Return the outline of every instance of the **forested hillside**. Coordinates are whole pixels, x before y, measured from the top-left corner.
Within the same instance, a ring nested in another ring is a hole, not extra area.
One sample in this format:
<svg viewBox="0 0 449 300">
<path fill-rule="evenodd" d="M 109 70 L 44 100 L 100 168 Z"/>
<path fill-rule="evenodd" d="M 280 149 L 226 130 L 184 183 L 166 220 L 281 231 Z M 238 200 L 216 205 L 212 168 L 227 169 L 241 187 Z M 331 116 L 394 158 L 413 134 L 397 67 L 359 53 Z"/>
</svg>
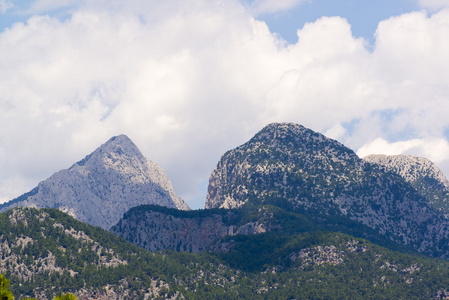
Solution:
<svg viewBox="0 0 449 300">
<path fill-rule="evenodd" d="M 356 299 L 408 299 L 412 298 L 431 299 L 444 294 L 449 284 L 449 262 L 436 260 L 388 250 L 364 240 L 339 233 L 324 231 L 312 231 L 289 235 L 274 233 L 229 236 L 217 242 L 217 248 L 197 254 L 170 251 L 153 253 L 137 247 L 102 229 L 82 223 L 55 209 L 41 209 L 19 208 L 0 214 L 1 252 L 1 270 L 11 281 L 11 290 L 20 298 L 25 296 L 45 299 L 62 292 L 72 292 L 81 299 L 131 298 L 136 299 L 164 298 L 207 299 L 272 299 L 305 298 L 326 299 L 338 297 Z"/>
</svg>

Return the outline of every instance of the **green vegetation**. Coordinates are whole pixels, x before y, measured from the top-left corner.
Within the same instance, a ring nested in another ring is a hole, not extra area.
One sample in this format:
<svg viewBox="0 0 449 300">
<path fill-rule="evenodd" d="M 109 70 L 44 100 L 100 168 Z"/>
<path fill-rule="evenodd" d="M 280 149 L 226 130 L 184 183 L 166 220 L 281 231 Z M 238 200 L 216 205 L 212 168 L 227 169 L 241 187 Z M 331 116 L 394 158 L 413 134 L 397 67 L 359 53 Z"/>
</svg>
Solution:
<svg viewBox="0 0 449 300">
<path fill-rule="evenodd" d="M 75 295 L 68 293 L 66 294 L 62 294 L 58 296 L 55 297 L 54 300 L 77 300 L 77 297 Z"/>
<path fill-rule="evenodd" d="M 383 167 L 363 161 L 351 150 L 341 144 L 322 135 L 295 124 L 270 124 L 260 131 L 250 141 L 224 154 L 210 178 L 214 185 L 213 194 L 209 204 L 215 207 L 225 204 L 238 207 L 242 205 L 249 206 L 256 209 L 261 206 L 275 206 L 286 212 L 302 215 L 312 225 L 312 230 L 325 230 L 341 232 L 366 239 L 389 248 L 404 251 L 408 247 L 422 252 L 429 256 L 446 258 L 449 256 L 448 221 L 443 214 L 447 203 L 444 188 L 439 194 L 432 192 L 436 183 L 431 181 L 417 182 L 421 190 L 406 181 L 399 175 L 392 172 L 386 172 Z M 299 227 L 295 225 L 288 230 L 294 231 Z M 297 233 L 311 230 L 306 229 Z M 434 199 L 430 201 L 425 197 Z"/>
<path fill-rule="evenodd" d="M 230 236 L 218 241 L 227 250 L 218 253 L 208 252 L 193 254 L 169 251 L 154 253 L 143 250 L 104 230 L 80 222 L 57 210 L 49 209 L 16 209 L 0 214 L 0 229 L 2 269 L 11 281 L 10 290 L 20 298 L 33 297 L 41 299 L 42 294 L 49 300 L 54 295 L 75 294 L 81 290 L 104 295 L 112 291 L 117 295 L 127 295 L 134 299 L 142 299 L 146 293 L 152 298 L 178 298 L 182 296 L 186 299 L 279 299 L 308 298 L 317 299 L 368 299 L 431 299 L 440 293 L 445 293 L 449 286 L 449 262 L 390 250 L 371 243 L 367 240 L 325 230 L 295 231 L 295 222 L 307 228 L 312 225 L 309 221 L 276 208 L 268 206 L 255 211 L 248 209 L 247 213 L 239 215 L 237 219 L 243 222 L 262 216 L 264 211 L 275 214 L 278 222 L 292 229 L 292 233 L 286 234 L 271 233 L 243 236 Z"/>
<path fill-rule="evenodd" d="M 0 299 L 9 300 L 13 300 L 14 298 L 13 294 L 9 289 L 9 280 L 2 274 L 0 274 Z"/>
<path fill-rule="evenodd" d="M 176 218 L 198 218 L 203 227 L 197 231 L 181 222 L 180 234 L 164 222 L 157 223 L 169 231 L 152 238 L 162 244 L 178 233 L 178 250 L 189 230 L 202 233 L 199 238 L 209 249 L 198 254 L 170 251 L 148 252 L 98 227 L 87 225 L 56 209 L 16 208 L 0 214 L 0 273 L 0 299 L 14 299 L 14 294 L 20 299 L 69 299 L 98 297 L 136 299 L 414 299 L 445 298 L 449 293 L 449 261 L 430 258 L 416 252 L 413 248 L 435 256 L 448 257 L 447 220 L 428 205 L 429 200 L 440 211 L 447 209 L 446 192 L 435 192 L 427 187 L 439 185 L 435 180 L 425 178 L 412 184 L 407 183 L 397 174 L 385 172 L 376 165 L 363 162 L 350 150 L 340 144 L 301 126 L 269 125 L 246 144 L 226 153 L 221 162 L 223 176 L 215 187 L 219 200 L 228 199 L 241 208 L 231 210 L 217 209 L 184 211 L 151 205 L 134 207 L 124 215 L 124 219 L 147 218 L 154 212 L 171 216 L 165 220 Z M 228 232 L 266 232 L 252 235 L 232 235 L 210 241 Z M 37 188 L 12 201 L 16 202 L 38 192 Z M 150 226 L 133 231 L 140 240 L 142 231 L 152 230 Z"/>
<path fill-rule="evenodd" d="M 5 300 L 13 300 L 14 298 L 13 293 L 8 288 L 9 284 L 9 280 L 5 278 L 4 274 L 0 274 L 0 299 Z M 55 297 L 54 300 L 77 300 L 78 298 L 74 295 L 70 293 L 66 293 Z M 23 298 L 23 300 L 37 300 L 37 298 Z"/>
<path fill-rule="evenodd" d="M 282 208 L 282 204 L 274 205 L 255 205 L 253 201 L 249 201 L 239 209 L 211 209 L 191 211 L 185 211 L 153 205 L 144 205 L 135 207 L 131 209 L 124 215 L 124 219 L 133 218 L 137 221 L 141 218 L 145 218 L 147 212 L 158 212 L 178 218 L 184 219 L 193 218 L 206 218 L 216 215 L 222 216 L 222 220 L 225 225 L 241 226 L 253 222 L 257 222 L 265 225 L 278 235 L 292 235 L 306 232 L 325 231 L 329 231 L 343 233 L 356 237 L 366 239 L 374 243 L 395 251 L 400 251 L 404 253 L 417 253 L 412 248 L 398 244 L 371 228 L 337 213 L 331 214 L 324 214 L 320 211 L 311 209 L 307 210 L 298 208 L 291 212 L 291 208 L 287 204 Z"/>
</svg>

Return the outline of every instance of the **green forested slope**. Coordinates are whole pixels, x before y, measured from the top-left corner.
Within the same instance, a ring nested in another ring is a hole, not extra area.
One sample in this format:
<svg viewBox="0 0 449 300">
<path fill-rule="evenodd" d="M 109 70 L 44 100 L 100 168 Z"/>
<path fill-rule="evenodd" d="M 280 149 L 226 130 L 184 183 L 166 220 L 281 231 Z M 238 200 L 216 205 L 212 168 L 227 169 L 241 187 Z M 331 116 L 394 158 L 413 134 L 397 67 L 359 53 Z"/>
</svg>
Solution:
<svg viewBox="0 0 449 300">
<path fill-rule="evenodd" d="M 38 210 L 21 208 L 0 214 L 1 270 L 11 281 L 11 290 L 19 297 L 32 296 L 43 300 L 62 292 L 72 292 L 82 299 L 104 296 L 114 299 L 120 296 L 130 299 L 162 298 L 209 299 L 367 299 L 433 299 L 449 289 L 449 263 L 442 260 L 434 260 L 414 255 L 391 251 L 364 240 L 344 234 L 326 231 L 312 231 L 293 234 L 267 233 L 263 234 L 230 236 L 217 243 L 221 251 L 196 254 L 173 252 L 162 252 L 152 253 L 139 248 L 99 228 L 84 224 L 57 210 L 47 209 Z"/>
<path fill-rule="evenodd" d="M 362 160 L 350 149 L 338 142 L 302 126 L 291 123 L 274 123 L 266 126 L 247 142 L 225 153 L 210 176 L 206 204 L 206 208 L 239 208 L 246 204 L 276 206 L 288 211 L 314 216 L 339 216 L 365 225 L 391 240 L 431 256 L 449 259 L 449 222 L 442 212 L 434 208 L 426 197 L 400 175 L 386 170 L 379 165 Z"/>
</svg>

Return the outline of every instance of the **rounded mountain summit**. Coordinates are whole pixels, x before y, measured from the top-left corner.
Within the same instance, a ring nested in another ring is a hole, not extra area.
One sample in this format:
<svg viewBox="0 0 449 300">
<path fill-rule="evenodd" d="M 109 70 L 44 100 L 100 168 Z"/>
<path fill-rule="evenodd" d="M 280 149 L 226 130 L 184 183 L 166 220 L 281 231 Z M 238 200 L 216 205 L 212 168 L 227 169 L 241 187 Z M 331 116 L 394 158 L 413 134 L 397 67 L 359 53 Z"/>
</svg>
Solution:
<svg viewBox="0 0 449 300">
<path fill-rule="evenodd" d="M 359 158 L 353 151 L 336 141 L 300 125 L 289 123 L 274 123 L 265 127 L 246 143 L 225 153 L 210 176 L 206 208 L 238 208 L 247 204 L 257 207 L 261 205 L 274 205 L 285 210 L 317 216 L 341 216 L 368 226 L 394 241 L 432 255 L 449 258 L 449 222 L 445 217 L 443 211 L 439 211 L 429 199 L 407 181 L 402 174 L 390 171 L 380 164 Z"/>
</svg>

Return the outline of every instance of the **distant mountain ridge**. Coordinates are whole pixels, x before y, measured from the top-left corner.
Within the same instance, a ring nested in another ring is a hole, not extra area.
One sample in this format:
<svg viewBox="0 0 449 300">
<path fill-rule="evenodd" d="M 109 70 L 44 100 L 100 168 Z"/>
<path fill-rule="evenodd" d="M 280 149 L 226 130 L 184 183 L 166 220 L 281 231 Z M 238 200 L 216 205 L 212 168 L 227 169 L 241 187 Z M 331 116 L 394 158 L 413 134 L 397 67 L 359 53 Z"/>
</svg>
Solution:
<svg viewBox="0 0 449 300">
<path fill-rule="evenodd" d="M 126 135 L 120 135 L 112 138 L 82 160 L 72 165 L 69 169 L 61 170 L 42 182 L 31 191 L 15 199 L 0 206 L 0 212 L 18 206 L 30 206 L 40 208 L 56 208 L 68 213 L 78 219 L 86 223 L 108 229 L 117 223 L 126 211 L 135 206 L 146 204 L 153 204 L 185 210 L 189 209 L 186 203 L 175 194 L 171 183 L 165 172 L 155 163 L 144 157 L 134 143 Z"/>
<path fill-rule="evenodd" d="M 407 155 L 392 155 L 372 154 L 363 158 L 363 160 L 381 165 L 387 168 L 388 171 L 393 171 L 402 177 L 408 182 L 415 182 L 424 177 L 432 178 L 439 184 L 441 189 L 448 190 L 449 188 L 449 182 L 442 172 L 433 162 L 426 158 Z"/>
<path fill-rule="evenodd" d="M 434 208 L 442 212 L 446 218 L 449 218 L 449 182 L 442 172 L 434 163 L 427 159 L 422 157 L 416 157 L 408 155 L 370 155 L 362 159 L 366 161 L 377 164 L 389 172 L 393 172 L 399 175 L 412 185 L 423 197 L 425 197 Z"/>
<path fill-rule="evenodd" d="M 0 273 L 5 274 L 11 283 L 11 290 L 18 299 L 33 297 L 43 300 L 53 299 L 56 294 L 71 292 L 81 300 L 140 299 L 402 299 L 445 299 L 449 293 L 449 262 L 391 251 L 362 239 L 331 231 L 302 232 L 291 235 L 272 233 L 230 236 L 216 244 L 215 251 L 196 254 L 182 253 L 171 251 L 152 253 L 125 241 L 106 230 L 83 223 L 56 209 L 15 208 L 0 214 Z M 195 216 L 190 212 L 168 209 L 174 215 Z M 206 210 L 199 215 L 210 213 Z"/>
<path fill-rule="evenodd" d="M 259 222 L 247 222 L 244 224 L 236 225 L 238 217 L 235 212 L 222 210 L 213 212 L 209 211 L 183 211 L 179 212 L 173 209 L 161 208 L 147 205 L 133 208 L 129 210 L 119 222 L 119 223 L 111 228 L 111 232 L 116 234 L 124 238 L 128 241 L 150 251 L 167 250 L 182 251 L 194 253 L 209 249 L 211 243 L 226 236 L 230 236 L 242 234 L 254 234 L 263 233 L 271 230 L 266 224 Z"/>
<path fill-rule="evenodd" d="M 357 221 L 374 229 L 394 241 L 431 255 L 449 258 L 449 224 L 442 214 L 432 208 L 428 200 L 416 190 L 401 176 L 393 172 L 387 172 L 380 166 L 361 159 L 351 150 L 338 142 L 297 124 L 287 123 L 275 123 L 267 126 L 246 143 L 224 154 L 211 175 L 206 204 L 206 208 L 237 208 L 249 203 L 256 205 L 270 204 L 281 207 L 287 210 L 301 212 L 306 214 L 339 215 Z"/>
</svg>

